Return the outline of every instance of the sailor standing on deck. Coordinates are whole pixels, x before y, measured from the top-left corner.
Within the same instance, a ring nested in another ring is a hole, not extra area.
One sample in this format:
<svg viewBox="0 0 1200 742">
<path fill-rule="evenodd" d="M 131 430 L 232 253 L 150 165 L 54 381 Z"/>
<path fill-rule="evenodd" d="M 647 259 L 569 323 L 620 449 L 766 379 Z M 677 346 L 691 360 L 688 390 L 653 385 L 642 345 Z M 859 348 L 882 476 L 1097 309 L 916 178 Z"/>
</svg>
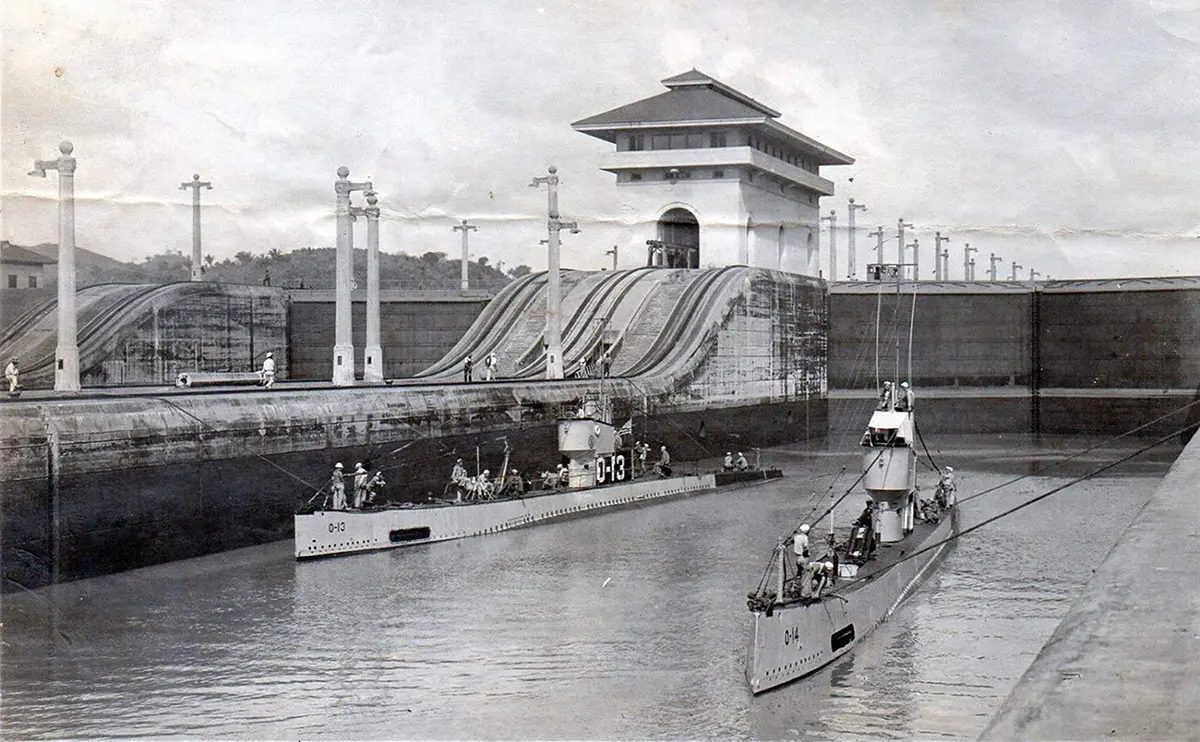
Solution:
<svg viewBox="0 0 1200 742">
<path fill-rule="evenodd" d="M 353 509 L 360 509 L 363 505 L 366 499 L 369 476 L 367 471 L 359 461 L 356 465 L 354 473 L 354 482 L 353 505 Z"/>
<path fill-rule="evenodd" d="M 330 486 L 332 495 L 332 510 L 346 510 L 345 485 L 343 467 L 342 463 L 338 461 L 335 465 L 334 471 L 331 476 Z"/>
<path fill-rule="evenodd" d="M 497 358 L 494 352 L 490 352 L 485 359 L 486 380 L 490 381 L 494 380 L 495 371 L 498 364 Z"/>
<path fill-rule="evenodd" d="M 660 451 L 660 459 L 656 468 L 660 476 L 667 477 L 671 475 L 672 471 L 670 464 L 671 458 L 666 446 L 662 445 Z"/>
<path fill-rule="evenodd" d="M 879 398 L 877 406 L 877 410 L 890 410 L 892 406 L 892 385 L 890 381 L 885 381 L 879 394 Z"/>
<path fill-rule="evenodd" d="M 471 382 L 472 380 L 473 359 L 469 353 L 464 360 L 463 369 L 463 378 L 464 382 Z"/>
<path fill-rule="evenodd" d="M 914 408 L 915 395 L 910 388 L 908 381 L 905 381 L 900 384 L 901 390 L 896 401 L 895 409 L 898 411 L 912 411 Z"/>
<path fill-rule="evenodd" d="M 802 524 L 793 537 L 793 550 L 795 555 L 797 571 L 797 575 L 801 576 L 809 560 L 810 552 L 808 533 L 810 529 L 809 524 Z"/>
<path fill-rule="evenodd" d="M 8 382 L 10 394 L 15 394 L 18 388 L 18 358 L 14 356 L 6 367 L 5 372 L 5 377 Z"/>
<path fill-rule="evenodd" d="M 275 378 L 275 363 L 272 352 L 268 352 L 264 360 L 260 374 L 261 378 L 260 384 L 268 389 L 273 385 Z"/>
</svg>

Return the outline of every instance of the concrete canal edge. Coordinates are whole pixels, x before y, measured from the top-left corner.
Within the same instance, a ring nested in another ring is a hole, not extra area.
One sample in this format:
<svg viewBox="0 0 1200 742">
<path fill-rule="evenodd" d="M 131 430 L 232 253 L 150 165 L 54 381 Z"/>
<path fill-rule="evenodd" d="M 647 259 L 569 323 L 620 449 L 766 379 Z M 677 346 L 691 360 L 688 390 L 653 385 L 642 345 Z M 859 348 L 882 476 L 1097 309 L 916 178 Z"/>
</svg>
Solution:
<svg viewBox="0 0 1200 742">
<path fill-rule="evenodd" d="M 1200 608 L 1195 581 L 1200 572 L 1200 521 L 1196 517 L 1196 496 L 1200 488 L 1200 436 L 1195 436 L 1182 452 L 1154 494 L 1099 567 L 1085 589 L 982 734 L 981 739 L 1011 740 L 1108 739 L 1190 739 L 1200 727 L 1200 686 L 1195 675 L 1200 663 Z"/>
</svg>

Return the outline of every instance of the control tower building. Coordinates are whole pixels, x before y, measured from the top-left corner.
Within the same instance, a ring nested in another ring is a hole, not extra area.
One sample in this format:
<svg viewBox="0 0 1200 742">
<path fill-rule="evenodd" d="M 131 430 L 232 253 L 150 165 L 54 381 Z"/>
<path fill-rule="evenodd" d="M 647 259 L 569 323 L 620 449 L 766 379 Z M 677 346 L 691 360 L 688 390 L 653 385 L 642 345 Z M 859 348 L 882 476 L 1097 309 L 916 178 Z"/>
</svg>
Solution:
<svg viewBox="0 0 1200 742">
<path fill-rule="evenodd" d="M 669 267 L 694 268 L 741 264 L 811 275 L 819 275 L 819 198 L 834 195 L 834 184 L 820 175 L 821 165 L 851 165 L 854 159 L 778 122 L 781 113 L 694 69 L 662 81 L 669 91 L 572 123 L 573 129 L 614 144 L 616 150 L 603 155 L 601 168 L 615 174 L 622 194 L 621 216 L 630 226 L 629 243 L 646 249 L 635 262 Z"/>
</svg>

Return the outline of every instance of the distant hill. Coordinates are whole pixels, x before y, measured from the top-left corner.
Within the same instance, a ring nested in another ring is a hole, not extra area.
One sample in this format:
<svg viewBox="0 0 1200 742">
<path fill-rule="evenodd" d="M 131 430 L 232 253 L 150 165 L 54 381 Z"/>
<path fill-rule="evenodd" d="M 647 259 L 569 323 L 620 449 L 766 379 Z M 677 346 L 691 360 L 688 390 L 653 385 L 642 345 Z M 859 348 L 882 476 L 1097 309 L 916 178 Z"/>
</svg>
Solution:
<svg viewBox="0 0 1200 742">
<path fill-rule="evenodd" d="M 275 249 L 262 256 L 240 251 L 235 258 L 209 262 L 204 268 L 204 280 L 248 284 L 261 284 L 269 277 L 271 285 L 295 288 L 333 288 L 336 269 L 334 248 L 305 248 L 285 253 Z M 150 256 L 140 263 L 125 263 L 77 246 L 76 251 L 77 287 L 106 283 L 167 283 L 189 280 L 191 259 L 177 251 Z M 380 253 L 380 281 L 382 289 L 455 289 L 460 287 L 461 260 L 449 260 L 442 252 L 428 252 L 420 256 Z M 477 262 L 470 262 L 468 266 L 470 288 L 489 289 L 500 288 L 515 278 L 530 272 L 529 267 L 522 265 L 504 272 L 495 269 L 484 256 Z M 354 279 L 361 287 L 365 287 L 366 271 L 366 249 L 355 249 L 354 254 Z M 58 246 L 51 242 L 25 248 L 57 261 Z M 47 266 L 48 284 L 56 284 L 56 273 L 53 266 Z"/>
<path fill-rule="evenodd" d="M 141 282 L 141 275 L 136 266 L 122 262 L 77 246 L 75 252 L 77 287 L 109 282 L 127 282 L 132 283 Z M 42 243 L 25 248 L 56 261 L 58 256 L 58 245 L 54 243 Z M 48 283 L 52 285 L 57 282 L 57 274 L 53 266 L 47 266 L 46 272 Z"/>
</svg>

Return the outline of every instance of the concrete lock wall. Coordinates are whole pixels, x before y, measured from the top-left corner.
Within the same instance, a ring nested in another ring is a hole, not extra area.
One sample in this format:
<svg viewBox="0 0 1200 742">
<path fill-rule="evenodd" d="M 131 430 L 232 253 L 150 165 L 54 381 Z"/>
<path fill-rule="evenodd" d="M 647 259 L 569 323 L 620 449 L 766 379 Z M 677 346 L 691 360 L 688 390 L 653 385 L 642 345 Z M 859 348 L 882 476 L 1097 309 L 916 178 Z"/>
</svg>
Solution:
<svg viewBox="0 0 1200 742">
<path fill-rule="evenodd" d="M 388 378 L 410 377 L 440 360 L 463 335 L 490 300 L 491 292 L 472 292 L 464 295 L 453 292 L 388 292 L 381 293 L 380 329 L 384 376 Z M 291 378 L 306 380 L 329 380 L 332 376 L 332 352 L 335 336 L 335 305 L 332 291 L 292 291 L 288 322 L 291 371 Z M 356 377 L 361 378 L 363 374 L 366 314 L 365 291 L 353 293 L 352 316 Z"/>
<path fill-rule="evenodd" d="M 360 461 L 386 473 L 386 499 L 404 502 L 442 495 L 456 456 L 498 472 L 509 452 L 508 466 L 535 474 L 558 463 L 555 419 L 597 387 L 594 379 L 296 390 L 284 394 L 249 391 L 208 394 L 17 401 L 0 407 L 2 497 L 0 508 L 5 589 L 30 588 L 290 537 L 294 509 L 319 494 L 337 460 L 349 467 Z M 636 439 L 668 446 L 680 471 L 731 448 L 743 451 L 821 436 L 828 427 L 824 389 L 826 300 L 823 284 L 803 277 L 742 269 L 699 316 L 689 318 L 682 344 L 697 350 L 670 357 L 661 371 L 636 380 L 612 379 L 604 387 L 614 398 L 614 420 L 633 420 Z"/>
<path fill-rule="evenodd" d="M 912 346 L 912 381 L 925 410 L 921 423 L 927 431 L 982 432 L 1121 433 L 1186 405 L 1200 380 L 1200 278 L 1177 278 L 1047 282 L 1036 285 L 1015 282 L 919 283 Z M 830 299 L 830 377 L 835 417 L 854 399 L 876 389 L 874 362 L 877 306 L 881 317 L 882 380 L 896 375 L 896 339 L 899 335 L 899 379 L 907 376 L 909 318 L 913 305 L 913 284 L 904 284 L 898 300 L 894 286 L 861 282 L 834 284 Z M 1164 433 L 1182 425 L 1180 414 L 1158 421 L 1145 433 Z"/>
</svg>

